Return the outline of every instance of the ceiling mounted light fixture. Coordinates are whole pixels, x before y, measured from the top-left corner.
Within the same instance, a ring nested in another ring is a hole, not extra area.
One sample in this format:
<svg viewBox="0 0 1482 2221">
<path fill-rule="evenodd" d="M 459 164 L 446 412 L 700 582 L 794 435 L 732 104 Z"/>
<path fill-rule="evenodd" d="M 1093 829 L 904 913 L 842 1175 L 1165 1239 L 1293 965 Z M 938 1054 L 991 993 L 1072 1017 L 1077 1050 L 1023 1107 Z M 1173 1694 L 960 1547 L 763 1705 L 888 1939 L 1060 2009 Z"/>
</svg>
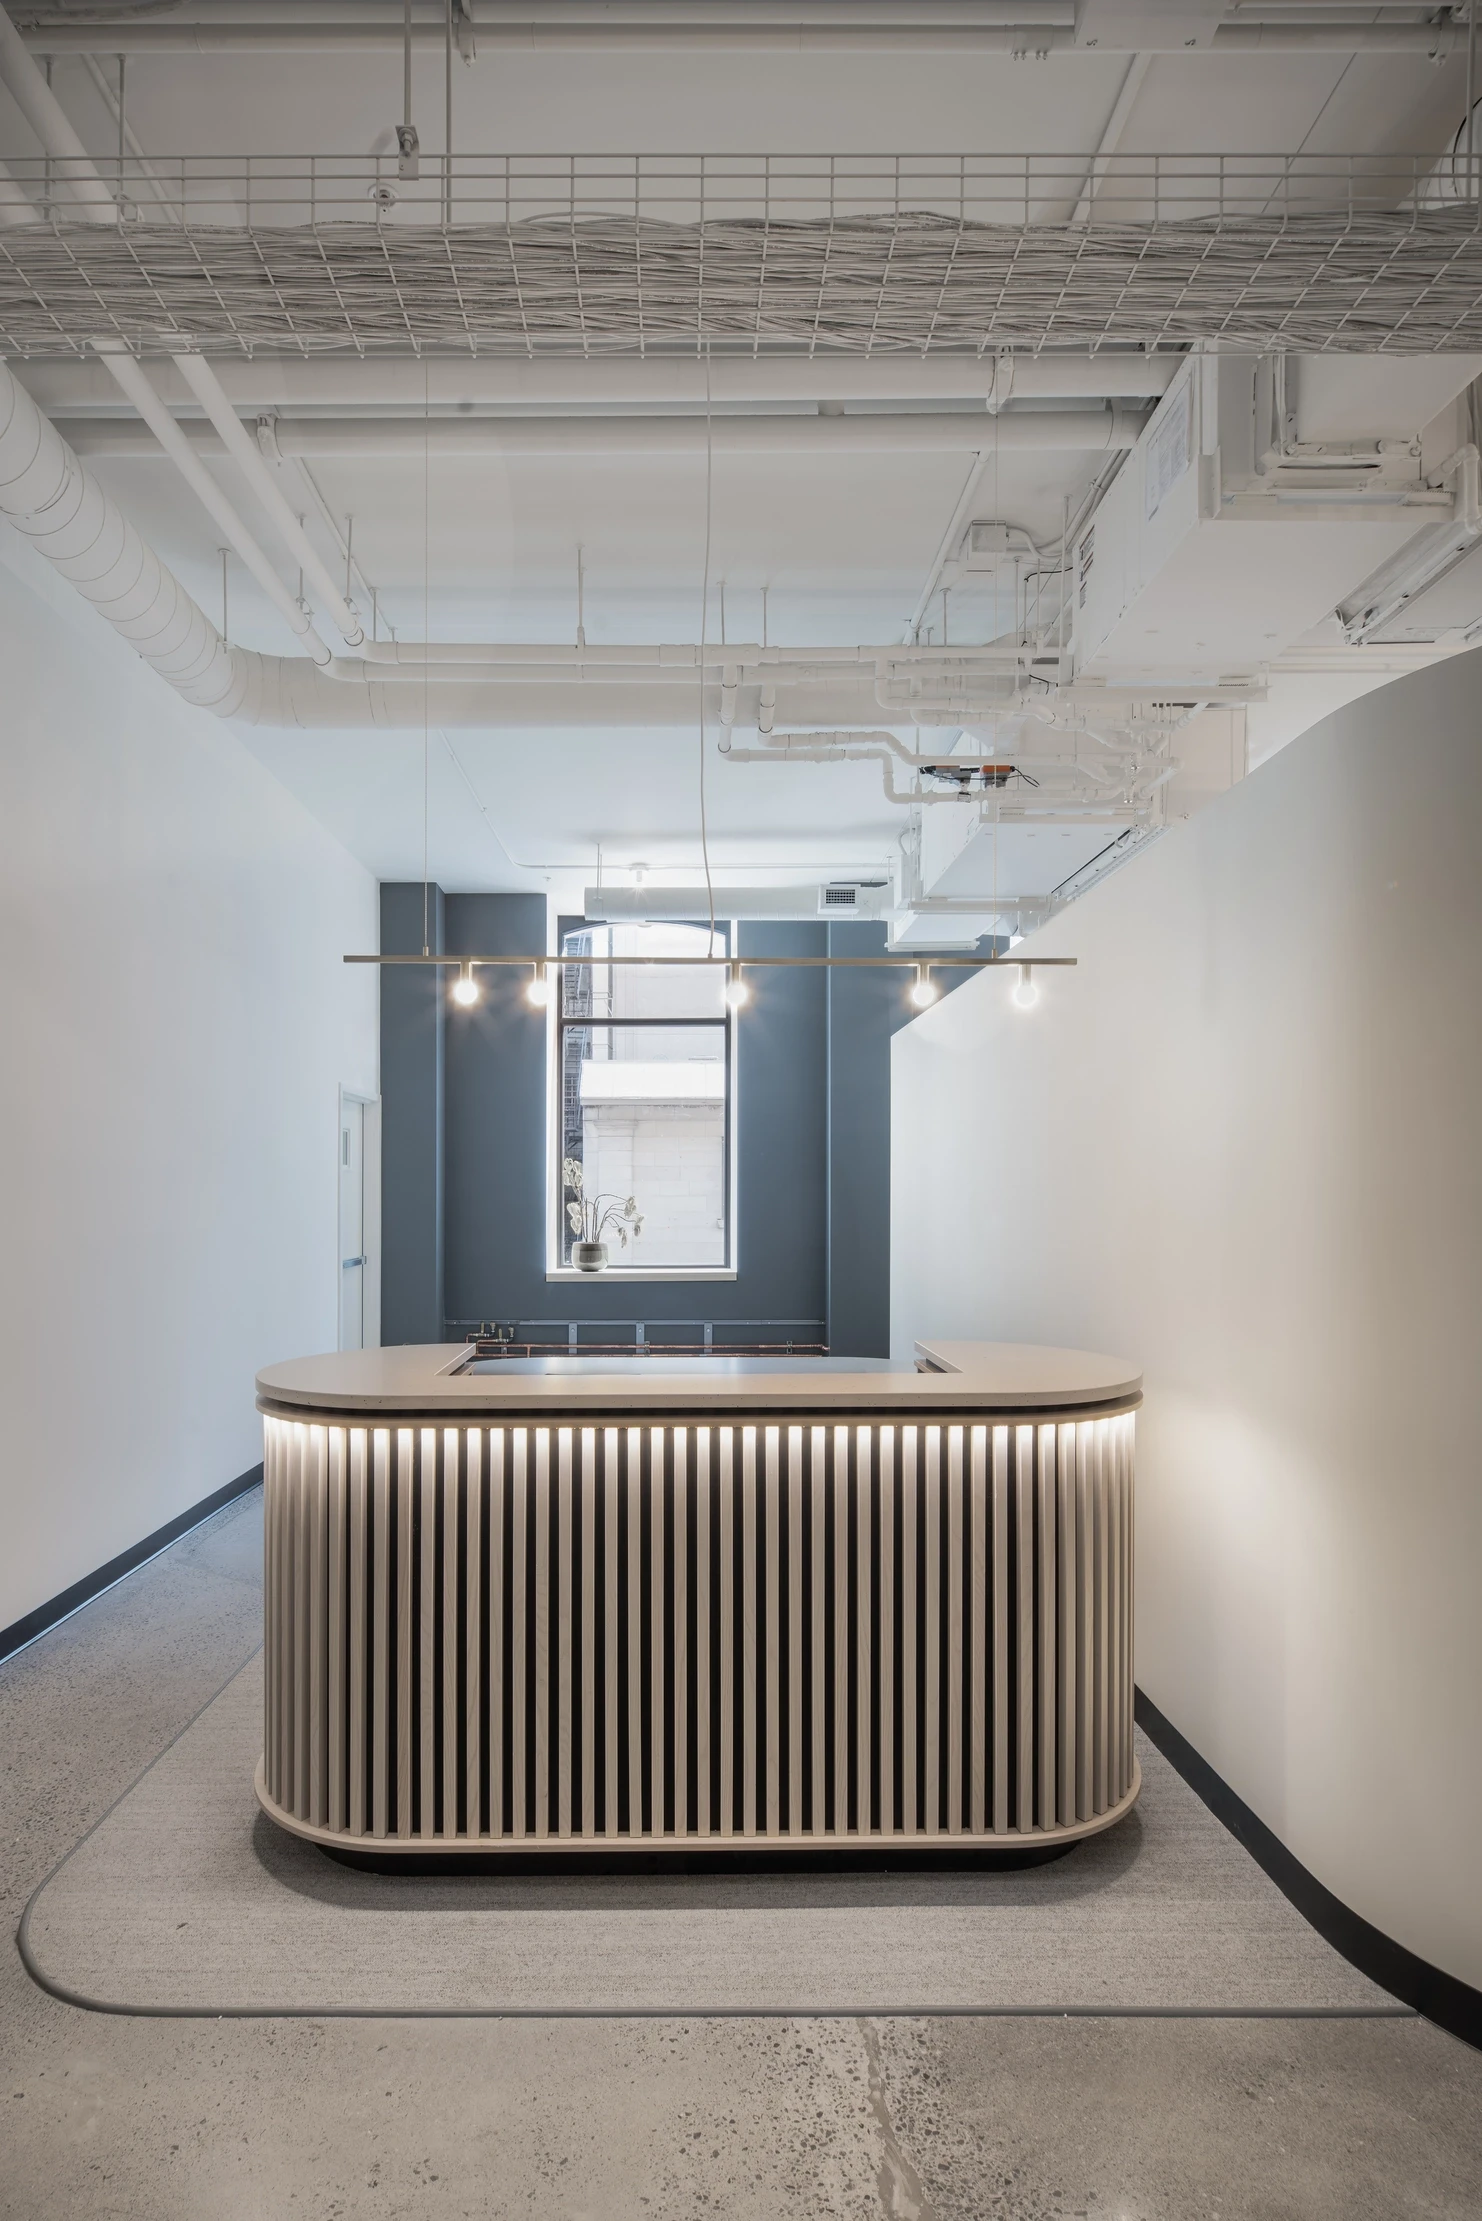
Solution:
<svg viewBox="0 0 1482 2221">
<path fill-rule="evenodd" d="M 544 1009 L 550 1004 L 551 996 L 550 967 L 543 963 L 535 967 L 534 975 L 526 991 L 529 1002 L 537 1008 Z"/>
<path fill-rule="evenodd" d="M 452 988 L 453 999 L 459 1004 L 466 1007 L 475 1004 L 479 998 L 479 987 L 473 976 L 472 962 L 461 962 L 458 977 Z"/>
<path fill-rule="evenodd" d="M 924 963 L 916 966 L 916 980 L 910 991 L 910 999 L 917 1008 L 926 1009 L 938 998 L 939 991 L 931 978 L 930 967 Z"/>
<path fill-rule="evenodd" d="M 750 990 L 746 982 L 741 978 L 739 966 L 728 962 L 724 990 L 724 999 L 728 1008 L 734 1012 L 740 1010 L 749 999 Z"/>
</svg>

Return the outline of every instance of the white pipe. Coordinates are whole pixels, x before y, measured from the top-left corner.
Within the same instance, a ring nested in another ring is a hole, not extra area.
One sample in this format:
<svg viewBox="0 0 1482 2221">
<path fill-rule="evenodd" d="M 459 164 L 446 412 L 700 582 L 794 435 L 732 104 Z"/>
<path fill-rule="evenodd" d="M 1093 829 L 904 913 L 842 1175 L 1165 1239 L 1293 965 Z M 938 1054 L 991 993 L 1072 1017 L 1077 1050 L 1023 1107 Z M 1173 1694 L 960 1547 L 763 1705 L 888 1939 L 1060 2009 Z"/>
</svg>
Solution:
<svg viewBox="0 0 1482 2221">
<path fill-rule="evenodd" d="M 94 345 L 129 400 L 253 578 L 296 635 L 303 640 L 315 662 L 328 667 L 333 654 L 314 629 L 310 617 L 291 596 L 233 504 L 212 479 L 161 402 L 141 367 L 118 341 L 94 341 Z"/>
<path fill-rule="evenodd" d="M 1143 51 L 1131 56 L 1119 91 L 1099 141 L 1070 220 L 1074 226 L 1088 222 L 1104 173 L 1099 166 L 1117 151 L 1151 64 L 1151 56 Z"/>
<path fill-rule="evenodd" d="M 342 659 L 350 676 L 360 676 L 359 664 L 378 666 L 374 676 L 390 678 L 398 669 L 417 679 L 425 666 L 515 666 L 523 675 L 540 666 L 567 677 L 590 671 L 666 674 L 678 683 L 688 683 L 699 668 L 716 671 L 732 666 L 743 672 L 854 665 L 874 673 L 878 666 L 927 667 L 934 673 L 951 667 L 963 674 L 1018 670 L 1018 651 L 992 645 L 943 648 L 923 645 L 832 644 L 761 647 L 758 643 L 588 643 L 580 647 L 566 642 L 394 642 L 365 643 L 358 659 Z"/>
<path fill-rule="evenodd" d="M 422 730 L 424 715 L 438 727 L 692 729 L 695 707 L 692 688 L 653 683 L 597 689 L 574 677 L 549 685 L 432 682 L 425 688 L 365 681 L 338 685 L 307 658 L 274 658 L 229 646 L 7 369 L 0 362 L 0 510 L 186 700 L 249 724 L 323 730 Z M 836 734 L 857 725 L 870 733 L 879 726 L 866 689 L 848 666 L 859 650 L 826 651 L 817 665 L 832 681 L 820 684 L 806 666 L 791 666 L 780 711 L 795 727 L 812 726 Z M 705 715 L 718 715 L 720 688 L 705 687 Z M 930 724 L 936 712 L 911 704 L 909 721 Z M 682 651 L 693 671 L 695 650 Z"/>
<path fill-rule="evenodd" d="M 1452 518 L 1415 536 L 1336 610 L 1346 643 L 1360 647 L 1394 620 L 1407 605 L 1436 583 L 1482 539 L 1482 457 L 1475 445 L 1468 444 L 1451 456 L 1435 478 L 1440 484 L 1454 478 L 1456 487 Z"/>
<path fill-rule="evenodd" d="M 147 184 L 169 221 L 179 225 L 184 221 L 183 212 L 177 208 L 171 196 L 153 168 L 141 144 L 125 116 L 120 98 L 93 53 L 83 55 L 84 65 L 99 95 L 119 129 L 127 149 L 134 157 L 141 180 Z M 120 195 L 124 190 L 124 178 L 121 171 L 119 182 Z"/>
<path fill-rule="evenodd" d="M 369 415 L 349 418 L 273 418 L 271 444 L 283 459 L 421 460 L 425 451 L 438 458 L 554 458 L 607 456 L 704 456 L 707 426 L 702 416 L 445 417 L 424 419 Z M 722 456 L 970 453 L 995 446 L 1006 452 L 1104 452 L 1133 446 L 1145 420 L 1141 412 L 1115 405 L 1098 409 L 950 412 L 713 416 L 710 451 Z M 125 455 L 139 451 L 137 429 L 125 420 L 67 424 L 79 453 Z M 201 452 L 212 453 L 228 440 L 212 415 L 217 437 L 206 427 L 183 425 L 183 436 Z M 223 392 L 222 407 L 236 414 Z"/>
<path fill-rule="evenodd" d="M 47 156 L 57 161 L 71 198 L 77 204 L 86 221 L 112 226 L 118 222 L 118 207 L 99 176 L 84 145 L 65 114 L 4 7 L 0 5 L 0 75 Z"/>
<path fill-rule="evenodd" d="M 266 411 L 411 411 L 419 423 L 426 407 L 525 407 L 543 415 L 567 409 L 590 411 L 669 404 L 704 411 L 704 370 L 678 360 L 435 359 L 422 364 L 398 359 L 284 358 L 260 356 L 215 364 L 218 380 L 235 409 L 255 416 Z M 985 404 L 997 400 L 1156 398 L 1165 391 L 1184 359 L 1177 353 L 1108 352 L 911 357 L 715 358 L 711 364 L 712 412 L 736 406 L 932 401 Z M 94 364 L 82 361 L 37 362 L 30 373 L 32 394 L 50 414 L 113 404 L 114 394 Z M 171 408 L 191 404 L 191 393 L 167 361 L 154 371 L 161 396 Z"/>
<path fill-rule="evenodd" d="M 221 437 L 230 456 L 237 462 L 287 547 L 313 587 L 318 601 L 352 648 L 364 643 L 364 631 L 277 485 L 254 440 L 248 435 L 205 359 L 198 354 L 172 353 L 172 359 Z"/>
<path fill-rule="evenodd" d="M 1245 21 L 1217 26 L 1212 44 L 1216 53 L 1283 52 L 1322 49 L 1354 53 L 1384 53 L 1416 55 L 1437 62 L 1465 47 L 1465 31 L 1453 23 L 1430 22 L 1408 23 L 1336 20 L 1300 23 Z"/>
<path fill-rule="evenodd" d="M 967 796 L 955 791 L 896 791 L 893 780 L 893 759 L 877 748 L 852 748 L 838 745 L 814 748 L 799 745 L 780 750 L 765 748 L 721 748 L 720 752 L 726 761 L 735 763 L 790 762 L 826 763 L 843 761 L 878 762 L 881 767 L 884 799 L 903 808 L 924 804 L 977 802 L 978 796 Z"/>
<path fill-rule="evenodd" d="M 904 629 L 903 644 L 914 644 L 917 640 L 920 626 L 935 593 L 943 571 L 966 527 L 984 474 L 997 449 L 996 442 L 975 455 L 961 493 L 935 554 L 913 614 Z M 996 434 L 1001 428 L 1005 419 L 1000 415 L 994 419 Z"/>
</svg>

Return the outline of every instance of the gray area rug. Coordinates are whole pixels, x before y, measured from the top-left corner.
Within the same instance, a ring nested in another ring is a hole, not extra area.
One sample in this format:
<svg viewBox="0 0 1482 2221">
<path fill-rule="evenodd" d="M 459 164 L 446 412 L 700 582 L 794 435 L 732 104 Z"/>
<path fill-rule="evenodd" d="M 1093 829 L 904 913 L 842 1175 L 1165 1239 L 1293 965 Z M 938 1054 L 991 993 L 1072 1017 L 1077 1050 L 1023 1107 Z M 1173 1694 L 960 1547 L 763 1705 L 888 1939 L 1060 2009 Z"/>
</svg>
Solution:
<svg viewBox="0 0 1482 2221">
<path fill-rule="evenodd" d="M 1022 1872 L 412 1878 L 350 1871 L 265 1820 L 251 1790 L 261 1737 L 261 1664 L 252 1659 L 41 1886 L 23 1921 L 21 1945 L 33 1975 L 55 1993 L 101 2010 L 186 2014 L 818 2014 L 1315 2012 L 1409 2014 L 1319 1937 L 1142 1736 L 1143 1794 L 1131 1817 L 1052 1864 Z"/>
</svg>

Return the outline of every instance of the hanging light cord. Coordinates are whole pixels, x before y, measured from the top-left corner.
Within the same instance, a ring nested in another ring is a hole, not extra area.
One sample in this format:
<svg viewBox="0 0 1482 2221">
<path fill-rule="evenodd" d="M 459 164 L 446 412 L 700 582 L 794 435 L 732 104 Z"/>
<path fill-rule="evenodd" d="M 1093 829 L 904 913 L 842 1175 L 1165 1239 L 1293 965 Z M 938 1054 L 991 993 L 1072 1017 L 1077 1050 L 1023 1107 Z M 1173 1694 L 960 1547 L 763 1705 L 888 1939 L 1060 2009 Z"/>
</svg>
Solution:
<svg viewBox="0 0 1482 2221">
<path fill-rule="evenodd" d="M 430 731 L 430 665 L 424 662 L 423 671 L 423 955 L 430 953 L 429 922 L 430 898 L 429 841 Z M 428 362 L 424 355 L 423 525 L 423 617 L 422 636 L 425 643 L 430 637 L 429 613 L 430 605 L 430 374 Z"/>
<path fill-rule="evenodd" d="M 713 459 L 710 360 L 708 340 L 705 345 L 705 522 L 700 633 L 699 710 L 699 806 L 701 843 L 709 922 L 709 952 L 713 957 L 716 931 L 715 905 L 708 846 L 706 787 L 705 651 L 708 622 L 708 594 L 712 543 Z"/>
</svg>

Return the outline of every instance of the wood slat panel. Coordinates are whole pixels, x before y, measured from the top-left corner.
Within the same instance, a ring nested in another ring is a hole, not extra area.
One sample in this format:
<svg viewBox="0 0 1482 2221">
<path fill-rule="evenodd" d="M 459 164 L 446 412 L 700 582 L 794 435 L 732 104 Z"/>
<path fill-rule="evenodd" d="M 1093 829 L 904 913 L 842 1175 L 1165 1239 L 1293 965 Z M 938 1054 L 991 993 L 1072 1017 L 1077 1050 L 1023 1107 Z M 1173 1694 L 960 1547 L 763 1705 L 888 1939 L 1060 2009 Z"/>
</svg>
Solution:
<svg viewBox="0 0 1482 2221">
<path fill-rule="evenodd" d="M 712 1666 L 713 1434 L 709 1426 L 695 1429 L 693 1494 L 696 1572 L 694 1638 L 697 1832 L 704 1837 L 713 1829 L 711 1716 Z"/>
<path fill-rule="evenodd" d="M 895 1582 L 896 1543 L 895 1536 L 898 1496 L 896 1464 L 896 1429 L 889 1425 L 878 1428 L 876 1465 L 879 1512 L 878 1594 L 879 1598 L 879 1745 L 881 1753 L 879 1795 L 881 1833 L 894 1833 L 900 1826 L 897 1792 L 895 1677 L 896 1651 Z"/>
<path fill-rule="evenodd" d="M 556 1746 L 557 1797 L 556 1830 L 560 1839 L 570 1838 L 573 1826 L 573 1672 L 577 1657 L 573 1603 L 573 1429 L 564 1426 L 557 1431 L 556 1512 L 557 1539 L 557 1603 L 552 1642 L 552 1671 L 556 1680 Z"/>
<path fill-rule="evenodd" d="M 1128 1415 L 1070 1422 L 909 1426 L 791 1420 L 726 1427 L 366 1426 L 264 1421 L 264 1783 L 284 1812 L 338 1834 L 437 1842 L 703 1836 L 1019 1835 L 1091 1819 L 1121 1804 L 1133 1782 L 1133 1427 Z"/>
<path fill-rule="evenodd" d="M 596 1525 L 597 1483 L 597 1430 L 588 1426 L 580 1431 L 581 1493 L 581 1694 L 580 1833 L 588 1839 L 596 1834 L 595 1786 L 598 1727 L 596 1711 L 596 1612 L 597 1576 Z"/>
<path fill-rule="evenodd" d="M 901 1729 L 903 1798 L 902 1829 L 915 1834 L 921 1825 L 918 1790 L 919 1772 L 918 1729 L 919 1710 L 918 1551 L 918 1458 L 920 1447 L 920 1429 L 914 1425 L 902 1427 L 901 1508 Z"/>
<path fill-rule="evenodd" d="M 673 1587 L 671 1620 L 673 1649 L 672 1692 L 673 1723 L 670 1756 L 673 1778 L 672 1829 L 677 1835 L 690 1832 L 690 1797 L 688 1697 L 691 1661 L 689 1626 L 689 1429 L 672 1429 L 672 1504 L 671 1508 Z"/>
<path fill-rule="evenodd" d="M 964 1646 L 963 1596 L 964 1556 L 964 1429 L 954 1425 L 946 1430 L 946 1485 L 947 1585 L 945 1638 L 947 1685 L 947 1827 L 949 1834 L 960 1834 L 963 1826 L 963 1668 Z"/>
<path fill-rule="evenodd" d="M 1015 1727 L 1015 1770 L 1012 1825 L 1017 1831 L 1030 1831 L 1034 1825 L 1034 1688 L 1035 1654 L 1034 1608 L 1035 1590 L 1035 1531 L 1034 1428 L 1025 1426 L 1014 1430 L 1013 1449 L 1016 1581 L 1014 1687 L 1017 1709 Z"/>
<path fill-rule="evenodd" d="M 327 1613 L 326 1622 L 326 1674 L 325 1803 L 328 1825 L 339 1832 L 347 1828 L 347 1701 L 346 1678 L 347 1619 L 347 1434 L 342 1427 L 327 1429 L 327 1509 L 326 1538 Z"/>
<path fill-rule="evenodd" d="M 856 1695 L 856 1794 L 855 1829 L 861 1836 L 872 1832 L 874 1804 L 872 1745 L 874 1720 L 873 1667 L 874 1574 L 872 1536 L 873 1474 L 873 1427 L 861 1424 L 854 1429 L 856 1553 L 854 1676 Z"/>
<path fill-rule="evenodd" d="M 787 1503 L 788 1560 L 787 1652 L 788 1656 L 788 1787 L 786 1824 L 790 1834 L 803 1828 L 803 1642 L 804 1608 L 802 1541 L 804 1482 L 804 1434 L 801 1426 L 790 1426 L 787 1435 L 786 1499 Z"/>
<path fill-rule="evenodd" d="M 992 1672 L 992 1826 L 995 1833 L 1003 1834 L 1010 1826 L 1009 1724 L 1010 1720 L 1009 1567 L 1009 1428 L 997 1424 L 992 1428 L 991 1455 L 992 1578 L 991 1587 Z"/>
<path fill-rule="evenodd" d="M 780 1428 L 768 1425 L 763 1436 L 764 1509 L 765 1520 L 763 1606 L 764 1624 L 760 1663 L 764 1679 L 764 1827 L 769 1836 L 780 1832 L 780 1695 L 782 1648 L 780 1638 L 779 1613 L 781 1555 L 780 1540 Z"/>
<path fill-rule="evenodd" d="M 819 1424 L 809 1430 L 810 1532 L 811 1563 L 810 1576 L 810 1638 L 811 1754 L 809 1792 L 809 1831 L 817 1836 L 828 1832 L 827 1758 L 828 1662 L 825 1632 L 828 1563 L 826 1553 L 827 1429 Z"/>
<path fill-rule="evenodd" d="M 493 1615 L 498 1609 L 496 1590 L 486 1601 L 483 1584 L 485 1429 L 471 1426 L 465 1430 L 464 1594 L 465 1598 L 464 1652 L 465 1833 L 474 1838 L 483 1832 L 482 1808 L 485 1784 L 484 1755 L 483 1629 L 486 1614 L 490 1615 L 490 1644 L 494 1648 Z M 491 1833 L 500 1833 L 496 1796 L 490 1822 Z M 487 1776 L 491 1784 L 498 1778 Z"/>
<path fill-rule="evenodd" d="M 971 1701 L 969 1731 L 971 1757 L 968 1788 L 968 1827 L 977 1834 L 987 1827 L 987 1748 L 990 1693 L 990 1665 L 987 1641 L 987 1602 L 989 1571 L 988 1464 L 988 1429 L 980 1424 L 971 1429 L 969 1477 L 969 1526 L 971 1559 L 969 1648 L 971 1680 Z"/>
<path fill-rule="evenodd" d="M 833 1517 L 832 1592 L 834 1627 L 831 1692 L 833 1745 L 833 1831 L 841 1836 L 849 1829 L 848 1793 L 849 1743 L 848 1696 L 850 1678 L 848 1544 L 850 1517 L 849 1428 L 836 1425 L 832 1431 L 832 1489 Z"/>
<path fill-rule="evenodd" d="M 365 1835 L 369 1826 L 366 1767 L 368 1668 L 368 1431 L 358 1426 L 349 1432 L 348 1518 L 349 1526 L 348 1725 L 349 1750 L 347 1827 L 352 1834 Z"/>
<path fill-rule="evenodd" d="M 941 1515 L 943 1491 L 942 1427 L 932 1424 L 925 1428 L 924 1554 L 925 1558 L 924 1610 L 924 1810 L 921 1824 L 932 1833 L 942 1828 L 940 1765 L 941 1615 Z"/>
</svg>

